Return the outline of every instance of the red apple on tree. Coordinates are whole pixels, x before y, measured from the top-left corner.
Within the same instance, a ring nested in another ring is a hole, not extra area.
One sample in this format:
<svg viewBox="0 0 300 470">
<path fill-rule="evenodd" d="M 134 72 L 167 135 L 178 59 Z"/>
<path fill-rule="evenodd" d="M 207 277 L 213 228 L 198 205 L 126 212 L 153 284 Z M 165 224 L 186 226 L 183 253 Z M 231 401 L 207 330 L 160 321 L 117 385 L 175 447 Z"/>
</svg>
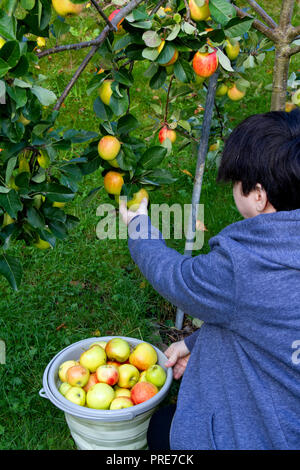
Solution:
<svg viewBox="0 0 300 470">
<path fill-rule="evenodd" d="M 192 61 L 194 71 L 196 74 L 202 77 L 210 77 L 216 70 L 218 66 L 218 62 L 217 51 L 215 50 L 212 52 L 201 52 L 199 51 L 194 55 L 193 62 Z"/>
<path fill-rule="evenodd" d="M 170 138 L 169 139 L 173 144 L 176 140 L 176 133 L 174 130 L 170 129 L 166 126 L 164 126 L 160 131 L 158 136 L 160 143 L 163 143 L 166 138 Z"/>
</svg>

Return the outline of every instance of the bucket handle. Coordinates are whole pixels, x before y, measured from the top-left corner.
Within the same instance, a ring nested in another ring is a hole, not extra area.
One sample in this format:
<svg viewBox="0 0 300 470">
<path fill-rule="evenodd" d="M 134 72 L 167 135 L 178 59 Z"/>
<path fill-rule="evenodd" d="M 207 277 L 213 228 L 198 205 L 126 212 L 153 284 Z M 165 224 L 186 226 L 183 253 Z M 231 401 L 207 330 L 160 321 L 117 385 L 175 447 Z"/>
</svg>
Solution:
<svg viewBox="0 0 300 470">
<path fill-rule="evenodd" d="M 48 398 L 48 397 L 43 387 L 39 392 L 39 395 L 43 398 L 49 399 Z"/>
</svg>

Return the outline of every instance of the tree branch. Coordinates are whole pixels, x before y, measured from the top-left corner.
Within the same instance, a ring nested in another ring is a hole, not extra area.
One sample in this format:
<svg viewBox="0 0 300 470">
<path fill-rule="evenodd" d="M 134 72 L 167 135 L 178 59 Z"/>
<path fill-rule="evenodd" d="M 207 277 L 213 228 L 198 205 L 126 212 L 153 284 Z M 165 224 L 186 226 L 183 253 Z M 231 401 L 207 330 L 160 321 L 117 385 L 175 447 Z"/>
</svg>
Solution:
<svg viewBox="0 0 300 470">
<path fill-rule="evenodd" d="M 252 0 L 246 0 L 247 2 L 252 8 L 267 24 L 269 26 L 272 28 L 276 28 L 278 26 L 277 24 L 266 12 L 256 1 Z"/>
<path fill-rule="evenodd" d="M 294 8 L 294 6 L 295 0 L 283 0 L 282 3 L 280 15 L 279 27 L 283 32 L 289 24 L 290 25 Z"/>
<path fill-rule="evenodd" d="M 90 0 L 93 5 L 100 15 L 104 20 L 107 24 L 109 26 L 110 30 L 115 31 L 117 30 L 117 27 L 112 25 L 112 24 L 105 14 L 104 13 L 100 7 L 96 0 Z"/>
<path fill-rule="evenodd" d="M 288 53 L 289 57 L 300 52 L 300 45 L 294 47 L 290 47 L 290 49 Z"/>
<path fill-rule="evenodd" d="M 173 74 L 170 79 L 170 81 L 167 93 L 166 105 L 165 107 L 164 124 L 168 125 L 167 124 L 168 111 L 169 103 L 170 93 L 172 82 L 175 77 L 174 74 Z"/>
<path fill-rule="evenodd" d="M 150 17 L 151 16 L 156 13 L 159 9 L 166 1 L 167 0 L 160 0 L 158 3 L 153 9 L 150 13 Z"/>
<path fill-rule="evenodd" d="M 101 45 L 102 41 L 102 36 L 100 40 L 100 36 L 97 37 L 99 38 L 89 41 L 87 41 L 74 44 L 69 44 L 57 46 L 54 47 L 43 51 L 37 54 L 37 56 L 39 59 L 52 54 L 62 52 L 68 50 L 79 50 L 83 48 L 92 47 L 92 46 Z"/>
<path fill-rule="evenodd" d="M 83 61 L 78 68 L 70 81 L 55 105 L 53 110 L 59 110 L 62 104 L 66 98 L 79 77 L 86 67 L 91 59 L 97 51 L 100 45 L 104 42 L 110 31 L 110 27 L 107 25 L 102 31 L 100 35 L 96 38 L 97 42 L 97 45 L 94 45 Z M 118 23 L 124 18 L 137 6 L 145 0 L 131 0 L 127 5 L 120 10 L 113 19 L 111 23 L 114 28 Z"/>
<path fill-rule="evenodd" d="M 253 20 L 252 26 L 256 29 L 261 32 L 267 37 L 271 40 L 275 42 L 279 39 L 279 36 L 277 32 L 270 28 L 260 21 L 256 19 Z M 246 13 L 238 7 L 236 5 L 232 4 L 236 10 L 237 14 L 240 18 L 245 18 L 245 17 L 254 19 L 253 18 L 252 16 Z"/>
</svg>

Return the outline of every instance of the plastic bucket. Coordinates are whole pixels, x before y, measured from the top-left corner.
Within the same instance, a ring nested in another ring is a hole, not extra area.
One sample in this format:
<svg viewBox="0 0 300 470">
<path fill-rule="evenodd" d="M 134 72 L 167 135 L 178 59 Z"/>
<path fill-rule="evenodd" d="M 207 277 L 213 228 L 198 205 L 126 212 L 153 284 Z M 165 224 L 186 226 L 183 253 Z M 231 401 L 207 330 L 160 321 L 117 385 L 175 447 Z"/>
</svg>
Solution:
<svg viewBox="0 0 300 470">
<path fill-rule="evenodd" d="M 117 410 L 98 410 L 80 406 L 72 403 L 61 394 L 58 389 L 61 383 L 58 374 L 59 365 L 68 360 L 78 360 L 82 352 L 87 349 L 93 343 L 99 341 L 109 341 L 113 336 L 90 338 L 74 343 L 61 351 L 52 359 L 44 371 L 43 380 L 43 387 L 39 393 L 41 397 L 49 399 L 54 405 L 63 411 L 72 436 L 79 450 L 139 450 L 147 448 L 147 431 L 150 419 L 156 408 L 166 397 L 172 382 L 172 369 L 164 367 L 167 357 L 157 348 L 153 346 L 157 353 L 158 363 L 167 371 L 167 378 L 165 384 L 155 396 L 143 403 L 128 408 Z M 126 340 L 133 347 L 144 341 L 133 338 L 117 336 Z"/>
</svg>

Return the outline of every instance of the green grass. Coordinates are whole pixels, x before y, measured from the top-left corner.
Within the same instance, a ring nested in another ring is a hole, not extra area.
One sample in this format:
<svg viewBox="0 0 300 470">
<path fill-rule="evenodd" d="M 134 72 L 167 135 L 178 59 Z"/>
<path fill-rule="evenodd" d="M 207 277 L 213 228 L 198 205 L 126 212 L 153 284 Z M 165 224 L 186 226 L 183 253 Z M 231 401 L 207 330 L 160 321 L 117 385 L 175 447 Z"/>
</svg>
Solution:
<svg viewBox="0 0 300 470">
<path fill-rule="evenodd" d="M 159 296 L 145 280 L 129 256 L 126 240 L 99 241 L 95 231 L 99 219 L 96 215 L 96 209 L 101 202 L 110 202 L 107 196 L 103 191 L 86 207 L 83 201 L 91 189 L 102 183 L 101 170 L 83 179 L 77 199 L 69 205 L 68 210 L 80 218 L 80 223 L 65 242 L 58 242 L 55 250 L 43 252 L 26 247 L 21 242 L 11 250 L 23 260 L 24 276 L 20 290 L 15 294 L 4 279 L 0 278 L 1 297 L 0 302 L 0 338 L 5 341 L 7 349 L 6 365 L 0 365 L 0 449 L 75 449 L 63 413 L 37 394 L 41 388 L 44 369 L 55 354 L 73 342 L 98 334 L 131 336 L 158 344 L 162 342 L 169 344 L 176 333 L 173 327 L 176 313 L 175 308 Z M 202 253 L 208 253 L 208 240 L 227 225 L 240 219 L 229 186 L 215 185 L 216 169 L 207 167 L 205 171 L 201 201 L 205 207 L 205 242 Z M 264 86 L 272 81 L 273 53 L 269 53 L 262 67 L 251 71 L 251 86 L 245 99 L 239 103 L 226 102 L 226 108 L 232 127 L 250 114 L 267 111 L 270 103 L 270 94 L 264 91 Z M 165 187 L 151 195 L 151 202 L 190 204 L 193 184 L 192 178 L 180 170 L 187 170 L 193 174 L 195 170 L 195 155 L 190 147 L 178 154 L 180 138 L 166 164 L 178 179 L 171 187 Z M 59 117 L 59 124 L 79 129 L 96 130 L 98 125 L 92 110 L 92 106 L 95 95 L 87 96 L 85 89 L 94 67 L 92 62 L 71 92 Z M 78 51 L 53 55 L 51 60 L 46 58 L 41 61 L 41 72 L 48 76 L 47 85 L 59 96 L 86 52 Z M 144 65 L 140 64 L 135 68 L 136 90 L 132 91 L 134 112 L 144 128 L 154 122 L 149 116 L 149 103 L 157 96 L 163 100 L 166 92 L 150 90 L 143 75 Z M 90 11 L 84 14 L 82 22 L 78 17 L 70 20 L 79 33 L 79 38 L 75 38 L 68 34 L 63 42 L 76 42 L 83 35 L 95 28 L 95 15 Z M 167 243 L 182 253 L 184 248 L 184 240 L 172 240 Z M 290 71 L 299 69 L 299 60 L 293 57 Z M 179 383 L 174 384 L 169 399 L 175 398 Z M 79 155 L 81 147 L 74 147 L 74 155 Z M 274 2 L 276 15 L 279 2 Z M 166 326 L 159 331 L 157 324 Z"/>
</svg>

